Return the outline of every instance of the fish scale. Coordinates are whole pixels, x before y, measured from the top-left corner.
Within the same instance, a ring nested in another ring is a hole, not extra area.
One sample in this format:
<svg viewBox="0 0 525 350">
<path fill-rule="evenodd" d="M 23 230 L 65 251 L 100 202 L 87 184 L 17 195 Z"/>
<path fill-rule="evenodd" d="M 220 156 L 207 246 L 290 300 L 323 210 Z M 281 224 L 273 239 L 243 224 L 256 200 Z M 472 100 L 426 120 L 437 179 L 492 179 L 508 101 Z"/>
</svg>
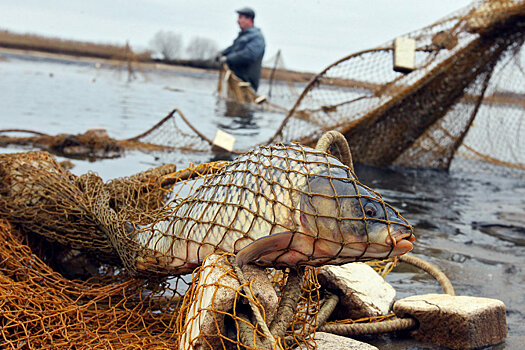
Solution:
<svg viewBox="0 0 525 350">
<path fill-rule="evenodd" d="M 304 230 L 300 217 L 301 213 L 301 201 L 311 194 L 309 178 L 321 177 L 329 181 L 335 179 L 346 180 L 350 185 L 357 181 L 351 171 L 337 159 L 325 153 L 298 145 L 275 145 L 260 148 L 238 157 L 218 173 L 208 176 L 201 185 L 185 199 L 170 202 L 171 215 L 169 220 L 158 222 L 138 231 L 136 240 L 147 248 L 155 251 L 157 256 L 173 257 L 172 266 L 192 266 L 200 264 L 205 256 L 217 250 L 236 253 L 253 242 L 270 235 L 287 232 L 316 238 L 317 234 Z"/>
</svg>

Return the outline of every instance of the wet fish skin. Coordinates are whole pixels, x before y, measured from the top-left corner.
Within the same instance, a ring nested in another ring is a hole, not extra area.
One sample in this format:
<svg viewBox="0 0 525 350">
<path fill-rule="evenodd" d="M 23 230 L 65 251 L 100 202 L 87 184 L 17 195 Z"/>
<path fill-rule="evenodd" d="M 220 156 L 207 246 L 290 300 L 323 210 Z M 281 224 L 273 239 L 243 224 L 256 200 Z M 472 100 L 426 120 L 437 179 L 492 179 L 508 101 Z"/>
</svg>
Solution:
<svg viewBox="0 0 525 350">
<path fill-rule="evenodd" d="M 201 186 L 185 199 L 172 202 L 172 219 L 156 223 L 136 232 L 136 241 L 153 252 L 178 272 L 188 272 L 200 264 L 207 255 L 215 251 L 222 251 L 236 253 L 241 264 L 254 261 L 262 265 L 278 265 L 291 266 L 299 264 L 318 265 L 324 263 L 339 263 L 385 255 L 395 251 L 394 244 L 411 235 L 411 226 L 374 193 L 358 183 L 352 172 L 337 159 L 320 151 L 297 145 L 261 147 L 234 160 L 219 173 L 207 178 Z M 377 217 L 367 216 L 362 211 L 366 207 L 376 206 Z M 410 243 L 404 245 L 404 250 L 412 248 Z"/>
<path fill-rule="evenodd" d="M 403 254 L 412 249 L 411 242 L 413 241 L 412 228 L 405 219 L 400 216 L 398 212 L 382 200 L 382 198 L 366 187 L 357 182 L 339 179 L 314 178 L 310 182 L 312 192 L 309 196 L 309 200 L 303 202 L 301 218 L 304 227 L 311 232 L 316 228 L 322 244 L 342 247 L 337 256 L 331 255 L 329 249 L 326 255 L 329 261 L 352 260 L 376 258 L 382 258 L 388 255 L 393 256 Z M 396 245 L 401 241 L 403 245 Z M 405 238 L 410 240 L 403 242 Z"/>
</svg>

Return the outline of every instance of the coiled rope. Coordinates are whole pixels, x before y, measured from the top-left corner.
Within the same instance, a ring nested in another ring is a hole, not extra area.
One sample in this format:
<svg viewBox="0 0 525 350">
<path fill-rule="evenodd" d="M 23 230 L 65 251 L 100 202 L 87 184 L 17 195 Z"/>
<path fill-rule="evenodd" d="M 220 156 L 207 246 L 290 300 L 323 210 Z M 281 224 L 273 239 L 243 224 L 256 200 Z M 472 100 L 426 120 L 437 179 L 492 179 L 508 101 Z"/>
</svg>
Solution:
<svg viewBox="0 0 525 350">
<path fill-rule="evenodd" d="M 371 323 L 333 324 L 324 324 L 333 311 L 339 300 L 338 296 L 330 293 L 326 298 L 318 314 L 318 330 L 335 334 L 347 336 L 352 336 L 385 333 L 399 331 L 406 331 L 414 329 L 418 327 L 417 321 L 412 318 L 396 318 L 386 321 Z M 315 149 L 325 152 L 329 152 L 333 154 L 353 171 L 354 170 L 351 153 L 347 140 L 339 131 L 330 131 L 322 135 L 317 144 Z M 408 263 L 421 269 L 428 273 L 438 281 L 446 294 L 455 295 L 453 287 L 450 281 L 443 272 L 440 271 L 438 267 L 420 258 L 410 255 L 403 255 L 398 258 L 401 262 Z"/>
<path fill-rule="evenodd" d="M 395 318 L 385 321 L 369 323 L 335 324 L 326 324 L 327 320 L 332 313 L 339 301 L 339 296 L 328 292 L 326 297 L 317 316 L 317 330 L 345 336 L 366 335 L 410 330 L 418 328 L 418 322 L 412 318 Z M 270 328 L 265 322 L 258 308 L 254 303 L 250 302 L 252 311 L 266 338 L 265 340 L 261 340 L 265 345 L 270 341 L 272 349 L 276 347 L 278 339 L 282 336 L 290 320 L 290 313 L 293 317 L 301 287 L 299 275 L 295 271 L 291 271 L 284 293 L 287 297 L 282 299 L 275 317 Z M 331 153 L 339 159 L 354 172 L 353 163 L 350 148 L 345 138 L 339 131 L 330 131 L 322 135 L 316 146 L 317 150 Z M 453 287 L 449 279 L 434 265 L 420 258 L 410 255 L 404 255 L 397 258 L 402 262 L 418 267 L 428 273 L 438 281 L 446 294 L 455 295 Z M 231 259 L 230 261 L 247 295 L 250 295 L 245 279 L 235 260 Z"/>
<path fill-rule="evenodd" d="M 386 333 L 400 331 L 408 331 L 418 328 L 418 322 L 412 318 L 396 318 L 389 320 L 373 323 L 332 324 L 324 324 L 333 311 L 339 299 L 337 295 L 331 294 L 326 299 L 318 314 L 318 326 L 317 330 L 345 336 L 353 336 Z M 424 260 L 411 255 L 404 255 L 399 257 L 400 261 L 417 267 L 428 273 L 439 282 L 445 294 L 454 295 L 456 294 L 450 281 L 442 271 L 434 265 Z"/>
</svg>

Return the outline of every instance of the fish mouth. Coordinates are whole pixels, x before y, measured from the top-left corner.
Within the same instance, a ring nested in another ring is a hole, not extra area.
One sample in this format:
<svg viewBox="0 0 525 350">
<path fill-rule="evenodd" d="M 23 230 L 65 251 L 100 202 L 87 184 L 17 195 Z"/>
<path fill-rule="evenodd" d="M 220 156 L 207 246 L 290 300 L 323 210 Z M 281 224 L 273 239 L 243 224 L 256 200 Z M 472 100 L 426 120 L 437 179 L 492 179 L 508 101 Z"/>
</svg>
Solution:
<svg viewBox="0 0 525 350">
<path fill-rule="evenodd" d="M 389 234 L 384 242 L 392 248 L 390 255 L 393 256 L 401 255 L 407 253 L 413 249 L 413 242 L 415 241 L 415 237 L 410 229 L 404 227 L 401 229 L 396 230 L 393 234 Z"/>
<path fill-rule="evenodd" d="M 381 242 L 369 242 L 366 246 L 363 253 L 360 258 L 365 259 L 375 258 L 384 259 L 389 257 L 393 257 L 405 254 L 409 252 L 413 249 L 413 243 L 415 238 L 410 228 L 403 226 L 398 228 L 383 229 L 387 232 L 382 233 L 387 236 Z"/>
</svg>

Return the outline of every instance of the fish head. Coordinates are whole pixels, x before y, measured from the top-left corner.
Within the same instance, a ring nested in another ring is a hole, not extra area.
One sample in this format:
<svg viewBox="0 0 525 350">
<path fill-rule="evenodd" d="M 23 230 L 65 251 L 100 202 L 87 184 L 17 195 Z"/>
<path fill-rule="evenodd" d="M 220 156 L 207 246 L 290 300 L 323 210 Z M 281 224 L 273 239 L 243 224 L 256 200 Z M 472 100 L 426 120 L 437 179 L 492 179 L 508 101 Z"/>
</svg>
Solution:
<svg viewBox="0 0 525 350">
<path fill-rule="evenodd" d="M 317 176 L 310 179 L 308 191 L 302 194 L 300 208 L 300 219 L 302 230 L 315 239 L 315 248 L 311 256 L 314 261 L 328 258 L 330 262 L 341 263 L 361 260 L 380 259 L 404 254 L 412 250 L 414 238 L 412 226 L 392 207 L 386 203 L 378 194 L 352 179 L 334 178 L 326 176 Z"/>
</svg>

